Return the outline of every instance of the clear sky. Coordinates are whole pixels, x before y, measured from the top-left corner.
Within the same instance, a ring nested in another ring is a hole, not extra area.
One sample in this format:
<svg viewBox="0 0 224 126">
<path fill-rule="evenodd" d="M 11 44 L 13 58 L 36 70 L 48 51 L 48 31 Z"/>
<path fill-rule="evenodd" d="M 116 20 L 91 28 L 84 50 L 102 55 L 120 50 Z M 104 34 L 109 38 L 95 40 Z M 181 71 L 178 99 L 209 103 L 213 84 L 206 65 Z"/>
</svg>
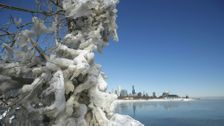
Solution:
<svg viewBox="0 0 224 126">
<path fill-rule="evenodd" d="M 118 17 L 117 21 L 118 25 L 119 41 L 118 43 L 110 42 L 109 46 L 105 48 L 103 54 L 97 55 L 97 63 L 102 64 L 102 68 L 108 77 L 109 90 L 115 89 L 119 85 L 131 91 L 131 86 L 135 85 L 137 91 L 144 91 L 151 94 L 154 91 L 160 94 L 164 91 L 168 91 L 182 95 L 199 96 L 224 96 L 224 0 L 120 0 L 118 7 Z M 23 7 L 32 8 L 32 0 L 0 0 L 0 2 Z M 30 16 L 24 15 L 24 13 L 20 13 L 0 11 L 0 23 L 6 22 L 5 18 L 9 13 L 23 18 L 23 20 L 30 20 Z"/>
<path fill-rule="evenodd" d="M 102 55 L 97 56 L 97 62 L 102 64 L 104 72 L 108 75 L 109 90 L 114 89 L 119 85 L 131 91 L 131 85 L 135 85 L 137 91 L 146 91 L 150 93 L 155 91 L 159 94 L 164 91 L 168 91 L 182 95 L 187 94 L 191 96 L 224 96 L 224 0 L 121 0 L 118 6 L 118 23 L 119 43 L 112 43 L 107 47 Z"/>
</svg>

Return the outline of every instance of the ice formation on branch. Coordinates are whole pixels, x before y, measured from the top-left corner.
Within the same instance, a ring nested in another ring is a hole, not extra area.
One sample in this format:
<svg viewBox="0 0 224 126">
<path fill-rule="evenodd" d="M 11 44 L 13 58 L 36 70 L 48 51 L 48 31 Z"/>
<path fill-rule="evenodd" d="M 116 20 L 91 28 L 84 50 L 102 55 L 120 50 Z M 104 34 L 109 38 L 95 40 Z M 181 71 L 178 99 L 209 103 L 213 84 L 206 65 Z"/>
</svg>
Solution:
<svg viewBox="0 0 224 126">
<path fill-rule="evenodd" d="M 66 18 L 70 19 L 72 25 L 69 25 L 70 32 L 66 35 L 62 41 L 58 42 L 56 40 L 56 46 L 53 53 L 48 56 L 44 56 L 46 63 L 37 65 L 31 68 L 24 66 L 10 68 L 12 72 L 10 74 L 14 74 L 16 76 L 30 75 L 28 76 L 37 78 L 31 83 L 26 83 L 20 86 L 21 87 L 18 91 L 20 95 L 20 99 L 17 105 L 22 108 L 18 110 L 14 109 L 12 111 L 21 114 L 14 115 L 9 117 L 9 124 L 19 120 L 26 125 L 31 125 L 35 121 L 46 121 L 47 125 L 62 126 L 143 126 L 140 122 L 136 121 L 130 117 L 117 114 L 115 114 L 109 109 L 112 103 L 116 99 L 116 95 L 107 93 L 105 92 L 107 84 L 105 80 L 105 76 L 101 70 L 101 66 L 94 63 L 94 53 L 97 51 L 101 52 L 103 48 L 107 45 L 111 36 L 114 40 L 118 40 L 116 29 L 116 8 L 117 0 L 63 0 L 63 9 L 65 10 Z M 34 26 L 29 30 L 22 31 L 18 36 L 18 45 L 17 52 L 23 56 L 31 51 L 29 44 L 34 45 L 33 39 L 41 34 L 51 32 L 53 28 L 49 28 L 38 18 L 34 17 L 33 20 Z M 20 57 L 23 63 L 27 57 Z M 10 57 L 12 57 L 11 49 L 9 48 Z M 8 75 L 9 71 L 5 71 L 5 75 Z M 6 67 L 0 66 L 0 70 Z M 13 63 L 14 66 L 20 63 Z M 21 113 L 26 113 L 24 117 Z M 28 70 L 23 72 L 24 68 Z M 4 73 L 4 69 L 0 74 Z"/>
</svg>

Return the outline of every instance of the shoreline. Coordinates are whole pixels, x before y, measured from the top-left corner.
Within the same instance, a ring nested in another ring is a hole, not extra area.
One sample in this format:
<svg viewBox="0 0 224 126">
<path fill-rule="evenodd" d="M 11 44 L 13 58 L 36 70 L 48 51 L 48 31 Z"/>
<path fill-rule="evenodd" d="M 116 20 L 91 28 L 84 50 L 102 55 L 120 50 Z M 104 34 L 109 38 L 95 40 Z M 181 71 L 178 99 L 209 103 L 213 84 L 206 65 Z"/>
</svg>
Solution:
<svg viewBox="0 0 224 126">
<path fill-rule="evenodd" d="M 147 99 L 149 100 L 143 99 L 133 99 L 129 100 L 121 99 L 116 99 L 116 100 L 112 102 L 112 103 L 110 108 L 113 112 L 115 108 L 118 104 L 125 103 L 129 103 L 144 102 L 188 102 L 197 100 L 198 99 L 190 98 L 177 98 L 173 99 Z"/>
<path fill-rule="evenodd" d="M 197 99 L 191 98 L 181 98 L 167 99 L 158 99 L 154 98 L 156 99 L 126 99 L 128 100 L 124 99 L 118 99 L 114 101 L 117 102 L 167 102 L 172 101 L 170 102 L 175 101 L 193 101 Z"/>
</svg>

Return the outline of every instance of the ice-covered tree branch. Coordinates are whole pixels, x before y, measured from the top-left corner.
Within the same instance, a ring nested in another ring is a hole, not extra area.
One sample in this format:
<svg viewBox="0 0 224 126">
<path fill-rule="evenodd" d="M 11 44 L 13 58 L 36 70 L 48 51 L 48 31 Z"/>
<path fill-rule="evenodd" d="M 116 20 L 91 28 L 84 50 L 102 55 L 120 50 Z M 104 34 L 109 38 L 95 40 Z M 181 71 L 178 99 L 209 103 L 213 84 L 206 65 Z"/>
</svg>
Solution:
<svg viewBox="0 0 224 126">
<path fill-rule="evenodd" d="M 95 63 L 95 53 L 102 52 L 104 47 L 107 46 L 110 38 L 118 40 L 117 34 L 116 17 L 117 11 L 116 6 L 119 0 L 67 0 L 59 1 L 48 0 L 49 6 L 44 8 L 50 8 L 50 11 L 41 11 L 41 9 L 37 11 L 1 4 L 0 6 L 8 9 L 32 13 L 38 13 L 44 15 L 44 17 L 32 17 L 32 22 L 31 27 L 24 28 L 17 31 L 15 35 L 15 45 L 11 47 L 8 43 L 4 43 L 5 50 L 3 57 L 4 61 L 0 65 L 0 82 L 1 92 L 2 96 L 11 107 L 8 111 L 3 120 L 6 125 L 18 124 L 31 126 L 35 123 L 52 126 L 132 126 L 142 126 L 142 124 L 128 116 L 113 113 L 110 108 L 112 103 L 116 98 L 116 94 L 110 94 L 105 91 L 107 87 L 106 78 L 103 73 L 100 65 Z M 45 44 L 36 41 L 46 34 L 51 34 L 56 39 L 51 39 L 52 46 L 50 51 L 47 54 L 42 48 Z M 60 34 L 65 36 L 59 41 Z M 61 22 L 61 19 L 66 20 Z"/>
<path fill-rule="evenodd" d="M 23 8 L 18 7 L 5 4 L 1 3 L 0 4 L 1 9 L 6 9 L 18 11 L 22 11 L 23 12 L 35 14 L 35 13 L 42 14 L 46 16 L 49 16 L 53 14 L 48 12 L 42 11 L 37 11 Z"/>
</svg>

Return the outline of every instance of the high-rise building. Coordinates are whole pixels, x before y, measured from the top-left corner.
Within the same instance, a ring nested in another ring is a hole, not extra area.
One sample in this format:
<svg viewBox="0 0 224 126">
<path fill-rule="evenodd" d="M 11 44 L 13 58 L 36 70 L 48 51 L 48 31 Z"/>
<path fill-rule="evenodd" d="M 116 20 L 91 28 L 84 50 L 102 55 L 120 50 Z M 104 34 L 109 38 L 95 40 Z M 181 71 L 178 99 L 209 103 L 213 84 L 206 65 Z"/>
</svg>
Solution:
<svg viewBox="0 0 224 126">
<path fill-rule="evenodd" d="M 155 92 L 153 92 L 153 98 L 156 98 L 157 97 Z"/>
<path fill-rule="evenodd" d="M 119 97 L 122 89 L 121 86 L 118 86 L 118 95 Z"/>
<path fill-rule="evenodd" d="M 127 90 L 123 89 L 122 89 L 120 93 L 121 98 L 122 97 L 124 97 L 128 96 L 128 94 Z"/>
<path fill-rule="evenodd" d="M 169 92 L 167 91 L 165 92 L 163 92 L 162 97 L 167 97 L 169 94 Z"/>
<path fill-rule="evenodd" d="M 120 96 L 121 90 L 121 86 L 117 86 L 119 87 L 115 90 L 115 94 L 118 96 Z"/>
<path fill-rule="evenodd" d="M 138 93 L 137 94 L 138 97 L 142 97 L 142 92 L 140 92 Z"/>
<path fill-rule="evenodd" d="M 132 89 L 132 95 L 135 95 L 136 94 L 135 89 L 133 84 Z"/>
</svg>

